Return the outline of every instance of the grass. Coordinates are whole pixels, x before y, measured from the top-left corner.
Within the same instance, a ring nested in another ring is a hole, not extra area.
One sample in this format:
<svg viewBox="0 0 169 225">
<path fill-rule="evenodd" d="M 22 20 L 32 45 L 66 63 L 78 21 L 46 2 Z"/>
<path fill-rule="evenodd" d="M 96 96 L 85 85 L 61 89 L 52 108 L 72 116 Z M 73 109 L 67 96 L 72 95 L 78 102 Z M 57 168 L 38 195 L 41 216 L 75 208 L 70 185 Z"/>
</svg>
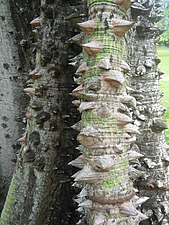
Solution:
<svg viewBox="0 0 169 225">
<path fill-rule="evenodd" d="M 160 46 L 159 48 L 158 46 L 158 53 L 159 57 L 161 60 L 161 62 L 158 67 L 160 68 L 158 69 L 161 69 L 165 74 L 162 76 L 167 77 L 169 78 L 169 47 Z"/>
<path fill-rule="evenodd" d="M 165 106 L 167 110 L 163 117 L 167 122 L 167 123 L 169 127 L 169 80 L 167 81 L 162 80 L 161 83 L 161 89 L 164 93 L 164 95 L 161 99 L 162 106 L 163 105 Z M 169 144 L 169 130 L 168 128 L 165 132 L 165 136 L 168 144 Z"/>
<path fill-rule="evenodd" d="M 164 79 L 161 80 L 161 90 L 163 91 L 164 95 L 161 99 L 161 103 L 165 106 L 167 110 L 163 117 L 167 122 L 169 127 L 169 48 L 164 46 L 162 47 L 158 47 L 158 53 L 160 60 L 161 58 L 161 63 L 159 64 L 159 68 L 164 71 L 165 74 L 163 76 Z M 167 143 L 169 144 L 169 130 L 168 128 L 165 132 L 165 135 Z"/>
</svg>

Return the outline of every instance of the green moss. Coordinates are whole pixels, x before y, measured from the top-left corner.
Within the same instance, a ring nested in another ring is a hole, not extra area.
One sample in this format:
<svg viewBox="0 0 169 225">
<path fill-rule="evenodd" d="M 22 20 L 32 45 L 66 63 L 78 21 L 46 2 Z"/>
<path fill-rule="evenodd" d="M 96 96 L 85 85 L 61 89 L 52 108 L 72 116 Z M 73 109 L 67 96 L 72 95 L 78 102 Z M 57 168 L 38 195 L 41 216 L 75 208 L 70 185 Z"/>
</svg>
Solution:
<svg viewBox="0 0 169 225">
<path fill-rule="evenodd" d="M 3 225 L 8 225 L 10 224 L 12 211 L 13 210 L 11 210 L 13 206 L 14 208 L 14 199 L 15 185 L 13 179 L 12 179 L 8 193 L 8 195 L 3 209 L 0 220 L 0 224 Z"/>
<path fill-rule="evenodd" d="M 125 182 L 125 178 L 121 172 L 120 170 L 111 170 L 110 172 L 110 176 L 112 176 L 112 178 L 102 181 L 101 184 L 102 187 L 110 189 L 115 188 L 115 187 L 120 185 L 121 184 Z"/>
<path fill-rule="evenodd" d="M 105 188 L 109 188 L 110 189 L 114 187 L 116 183 L 116 182 L 115 178 L 111 178 L 113 179 L 104 180 L 106 181 L 101 182 L 101 186 Z"/>
<path fill-rule="evenodd" d="M 111 118 L 103 119 L 102 120 L 99 116 L 98 118 L 96 114 L 92 112 L 86 111 L 87 112 L 83 112 L 82 115 L 83 127 L 84 127 L 88 124 L 90 124 L 95 127 L 99 126 L 99 128 L 108 130 L 108 129 L 112 132 L 116 133 L 117 134 L 121 134 L 123 132 L 123 128 L 120 127 L 116 125 L 115 118 L 113 115 Z"/>
<path fill-rule="evenodd" d="M 124 182 L 125 178 L 122 176 L 118 176 L 117 178 L 117 176 L 114 178 L 108 179 L 102 182 L 101 181 L 101 186 L 105 188 L 111 189 L 116 187 L 117 185 L 117 187 Z"/>
<path fill-rule="evenodd" d="M 126 160 L 121 162 L 120 163 L 120 167 L 124 167 L 123 168 L 130 166 L 128 164 L 128 161 Z"/>
</svg>

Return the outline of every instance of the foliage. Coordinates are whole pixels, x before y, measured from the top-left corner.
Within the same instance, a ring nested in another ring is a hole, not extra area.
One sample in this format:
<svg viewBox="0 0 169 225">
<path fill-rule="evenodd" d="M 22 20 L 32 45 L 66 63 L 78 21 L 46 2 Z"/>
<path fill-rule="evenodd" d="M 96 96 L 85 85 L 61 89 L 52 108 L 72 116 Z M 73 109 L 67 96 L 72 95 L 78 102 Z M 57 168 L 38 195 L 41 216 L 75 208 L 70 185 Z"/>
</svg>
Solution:
<svg viewBox="0 0 169 225">
<path fill-rule="evenodd" d="M 159 28 L 165 30 L 165 32 L 160 36 L 160 40 L 159 42 L 160 44 L 169 45 L 169 2 L 165 0 L 162 1 L 163 13 L 163 17 L 159 23 L 158 24 Z"/>
</svg>

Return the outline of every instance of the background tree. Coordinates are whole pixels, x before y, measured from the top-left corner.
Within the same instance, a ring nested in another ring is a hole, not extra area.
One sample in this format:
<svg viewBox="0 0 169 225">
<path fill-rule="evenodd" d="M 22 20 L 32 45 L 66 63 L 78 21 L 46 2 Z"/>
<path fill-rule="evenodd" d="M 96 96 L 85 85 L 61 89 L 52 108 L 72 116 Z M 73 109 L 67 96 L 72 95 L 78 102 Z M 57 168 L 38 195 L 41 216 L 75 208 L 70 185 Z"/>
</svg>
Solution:
<svg viewBox="0 0 169 225">
<path fill-rule="evenodd" d="M 22 119 L 25 115 L 25 105 L 27 104 L 26 99 L 23 98 L 24 95 L 22 89 L 23 82 L 25 81 L 25 71 L 21 69 L 24 62 L 20 62 L 19 57 L 18 47 L 15 39 L 16 31 L 12 18 L 10 8 L 9 1 L 1 1 L 0 4 L 1 14 L 0 19 L 1 23 L 0 28 L 0 50 L 1 54 L 0 61 L 0 113 L 1 111 L 0 122 L 1 126 L 0 133 L 0 193 L 0 210 L 1 212 L 4 202 L 9 186 L 14 169 L 16 160 L 16 154 L 20 146 L 16 141 L 20 136 L 23 131 L 24 125 Z"/>
<path fill-rule="evenodd" d="M 168 179 L 168 146 L 166 145 L 163 131 L 167 128 L 167 124 L 162 118 L 162 116 L 165 111 L 164 107 L 161 106 L 160 101 L 161 96 L 160 83 L 161 72 L 156 68 L 160 62 L 160 60 L 157 55 L 155 38 L 161 33 L 155 24 L 160 17 L 158 14 L 160 10 L 158 2 L 154 1 L 148 2 L 150 1 L 135 1 L 131 6 L 131 11 L 132 17 L 135 22 L 135 26 L 130 37 L 130 63 L 132 70 L 132 76 L 130 80 L 130 86 L 133 90 L 129 91 L 138 101 L 137 109 L 133 114 L 133 118 L 135 119 L 135 123 L 140 126 L 141 135 L 137 135 L 137 139 L 138 151 L 145 156 L 140 159 L 140 163 L 136 164 L 135 167 L 138 168 L 145 173 L 145 177 L 137 180 L 136 185 L 139 195 L 150 198 L 141 206 L 142 211 L 149 217 L 149 219 L 141 222 L 140 224 L 169 224 L 168 205 L 169 192 Z"/>
</svg>

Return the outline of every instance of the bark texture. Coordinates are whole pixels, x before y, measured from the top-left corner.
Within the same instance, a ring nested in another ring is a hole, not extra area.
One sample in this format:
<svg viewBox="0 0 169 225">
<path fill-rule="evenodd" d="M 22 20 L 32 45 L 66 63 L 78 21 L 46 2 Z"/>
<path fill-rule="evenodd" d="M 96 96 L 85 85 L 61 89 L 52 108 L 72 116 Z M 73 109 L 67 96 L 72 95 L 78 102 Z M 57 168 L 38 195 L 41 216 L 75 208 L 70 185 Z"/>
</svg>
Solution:
<svg viewBox="0 0 169 225">
<path fill-rule="evenodd" d="M 33 40 L 30 44 L 34 46 L 32 54 L 35 58 L 31 60 L 33 69 L 29 74 L 30 78 L 27 82 L 27 86 L 24 87 L 24 91 L 29 95 L 30 101 L 26 117 L 27 121 L 26 131 L 21 139 L 22 146 L 18 156 L 18 160 L 15 173 L 12 180 L 5 205 L 1 215 L 0 223 L 3 225 L 58 225 L 74 224 L 76 221 L 77 213 L 74 212 L 76 206 L 73 201 L 74 190 L 70 187 L 71 181 L 72 168 L 66 165 L 76 154 L 74 152 L 76 142 L 75 140 L 76 132 L 71 129 L 71 125 L 75 123 L 78 117 L 75 107 L 70 103 L 73 99 L 69 94 L 75 86 L 72 76 L 74 68 L 68 64 L 68 58 L 74 57 L 74 55 L 78 53 L 79 49 L 73 43 L 70 47 L 69 39 L 75 32 L 75 28 L 72 28 L 72 23 L 79 22 L 84 15 L 83 10 L 86 8 L 82 7 L 83 1 L 58 1 L 42 1 L 40 18 L 36 18 L 31 22 L 34 35 Z M 23 5 L 22 1 L 17 3 Z"/>
<path fill-rule="evenodd" d="M 24 75 L 20 69 L 20 64 L 17 45 L 16 40 L 16 32 L 12 18 L 9 1 L 1 1 L 0 4 L 0 62 L 0 120 L 1 127 L 0 132 L 0 190 L 0 210 L 1 212 L 4 202 L 7 193 L 14 169 L 15 165 L 16 157 L 16 153 L 20 146 L 16 141 L 19 137 L 21 135 L 22 129 L 24 126 L 22 119 L 24 112 L 25 104 L 23 100 L 23 96 L 22 85 L 24 79 Z"/>
<path fill-rule="evenodd" d="M 76 182 L 82 183 L 83 188 L 78 196 L 79 210 L 85 209 L 86 218 L 88 225 L 100 225 L 107 224 L 120 225 L 137 224 L 142 220 L 146 218 L 143 214 L 136 210 L 132 200 L 134 195 L 132 183 L 129 177 L 129 154 L 128 149 L 131 143 L 135 142 L 135 133 L 139 133 L 137 127 L 132 124 L 133 121 L 131 117 L 129 108 L 136 108 L 136 102 L 134 98 L 126 94 L 126 87 L 125 78 L 130 69 L 127 63 L 127 50 L 125 34 L 131 27 L 133 23 L 127 20 L 126 12 L 130 5 L 130 1 L 115 1 L 109 0 L 105 1 L 95 0 L 88 0 L 88 5 L 89 17 L 88 21 L 78 24 L 85 33 L 82 45 L 83 51 L 83 57 L 79 67 L 76 72 L 78 87 L 73 90 L 72 94 L 80 99 L 75 104 L 79 105 L 78 109 L 82 114 L 82 118 L 81 122 L 75 125 L 75 128 L 81 130 L 77 138 L 81 145 L 79 147 L 81 154 L 77 159 L 73 160 L 70 164 L 82 169 L 73 176 Z M 132 169 L 130 172 L 132 179 L 137 175 L 137 171 Z M 78 224 L 84 224 L 83 218 L 81 219 Z"/>
<path fill-rule="evenodd" d="M 144 179 L 138 179 L 136 185 L 138 189 L 138 195 L 150 198 L 141 206 L 141 211 L 149 217 L 149 219 L 140 223 L 146 225 L 152 224 L 154 225 L 161 224 L 165 225 L 169 224 L 169 214 L 168 199 L 169 189 L 168 152 L 167 154 L 168 148 L 165 142 L 163 130 L 167 129 L 167 123 L 163 121 L 162 116 L 165 110 L 160 103 L 161 92 L 160 91 L 160 81 L 161 73 L 157 67 L 160 61 L 157 55 L 156 48 L 156 38 L 161 32 L 155 25 L 159 18 L 160 6 L 157 1 L 151 0 L 153 1 L 134 1 L 131 7 L 131 14 L 134 21 L 135 19 L 135 27 L 132 32 L 130 40 L 130 63 L 132 70 L 132 75 L 130 81 L 130 87 L 134 89 L 129 91 L 137 100 L 138 104 L 137 109 L 133 114 L 133 118 L 135 119 L 135 123 L 140 126 L 141 135 L 138 135 L 137 139 L 138 151 L 145 156 L 134 166 L 139 169 L 145 172 L 146 175 Z"/>
</svg>

